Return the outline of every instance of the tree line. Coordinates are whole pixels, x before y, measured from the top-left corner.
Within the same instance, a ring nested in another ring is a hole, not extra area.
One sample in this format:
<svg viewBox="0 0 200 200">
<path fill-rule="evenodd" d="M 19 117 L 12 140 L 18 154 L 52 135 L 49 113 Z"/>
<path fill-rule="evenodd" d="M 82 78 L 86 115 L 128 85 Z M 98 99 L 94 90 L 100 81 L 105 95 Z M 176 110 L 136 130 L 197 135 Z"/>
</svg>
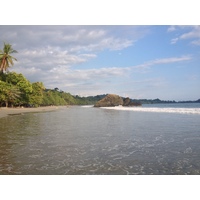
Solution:
<svg viewBox="0 0 200 200">
<path fill-rule="evenodd" d="M 14 61 L 18 60 L 10 54 L 17 53 L 16 49 L 15 51 L 10 44 L 4 43 L 3 50 L 0 50 L 0 106 L 11 107 L 21 106 L 30 107 L 46 106 L 55 105 L 80 105 L 93 104 L 99 99 L 94 97 L 86 97 L 74 96 L 68 93 L 61 91 L 57 88 L 51 89 L 46 89 L 42 82 L 36 82 L 32 83 L 24 77 L 21 73 L 19 74 L 15 72 L 9 72 L 7 69 L 14 65 Z"/>
</svg>

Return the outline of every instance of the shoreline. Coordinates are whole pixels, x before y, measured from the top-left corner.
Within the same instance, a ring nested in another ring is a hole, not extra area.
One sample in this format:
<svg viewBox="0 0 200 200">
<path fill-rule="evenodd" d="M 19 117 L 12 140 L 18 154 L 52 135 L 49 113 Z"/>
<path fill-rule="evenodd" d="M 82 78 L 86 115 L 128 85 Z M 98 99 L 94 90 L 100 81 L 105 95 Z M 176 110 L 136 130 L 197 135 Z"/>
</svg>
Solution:
<svg viewBox="0 0 200 200">
<path fill-rule="evenodd" d="M 19 115 L 25 113 L 40 112 L 46 112 L 53 111 L 63 108 L 67 107 L 65 106 L 47 106 L 45 107 L 29 108 L 9 108 L 1 107 L 0 110 L 0 118 L 2 118 L 6 117 L 10 115 Z"/>
</svg>

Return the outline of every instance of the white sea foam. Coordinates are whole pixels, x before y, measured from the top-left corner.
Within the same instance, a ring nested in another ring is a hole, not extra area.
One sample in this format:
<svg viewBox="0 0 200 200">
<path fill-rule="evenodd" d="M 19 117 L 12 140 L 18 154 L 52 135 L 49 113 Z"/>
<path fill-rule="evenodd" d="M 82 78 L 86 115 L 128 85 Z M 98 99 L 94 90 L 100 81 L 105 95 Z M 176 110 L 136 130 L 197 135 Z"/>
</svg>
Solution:
<svg viewBox="0 0 200 200">
<path fill-rule="evenodd" d="M 155 112 L 162 113 L 160 112 L 167 113 L 173 113 L 190 114 L 200 114 L 200 108 L 160 108 L 150 107 L 152 108 L 148 107 L 129 107 L 117 106 L 115 107 L 101 107 L 104 109 L 120 110 L 129 111 L 146 112 Z"/>
<path fill-rule="evenodd" d="M 95 107 L 92 105 L 84 105 L 80 107 L 86 108 Z"/>
</svg>

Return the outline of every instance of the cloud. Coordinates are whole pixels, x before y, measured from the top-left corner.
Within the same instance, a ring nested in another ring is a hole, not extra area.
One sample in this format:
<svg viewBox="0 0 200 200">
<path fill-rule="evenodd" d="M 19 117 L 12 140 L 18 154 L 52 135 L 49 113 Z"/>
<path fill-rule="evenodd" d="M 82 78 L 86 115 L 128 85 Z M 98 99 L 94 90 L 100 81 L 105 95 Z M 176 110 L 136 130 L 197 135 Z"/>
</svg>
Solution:
<svg viewBox="0 0 200 200">
<path fill-rule="evenodd" d="M 200 46 L 200 38 L 199 40 L 195 40 L 190 43 L 197 46 Z"/>
<path fill-rule="evenodd" d="M 190 44 L 197 45 L 199 46 L 200 44 L 200 26 L 173 26 L 169 27 L 167 31 L 170 32 L 175 32 L 179 31 L 180 32 L 179 35 L 181 36 L 172 39 L 171 42 L 171 44 L 173 44 L 177 43 L 178 39 L 179 41 L 182 40 L 189 40 L 190 42 Z"/>
<path fill-rule="evenodd" d="M 191 30 L 190 31 L 185 33 L 180 36 L 180 39 L 187 39 L 200 38 L 200 26 L 193 26 Z"/>
<path fill-rule="evenodd" d="M 71 54 L 65 51 L 55 51 L 53 50 L 49 52 L 50 51 L 43 49 L 41 49 L 37 51 L 35 50 L 25 50 L 19 53 L 18 53 L 17 57 L 18 61 L 15 65 L 15 69 L 20 68 L 18 69 L 22 69 L 22 72 L 24 72 L 23 67 L 27 73 L 28 71 L 25 69 L 32 68 L 37 68 L 37 69 L 42 71 L 44 70 L 48 72 L 50 70 L 54 68 L 56 68 L 60 66 L 64 66 L 65 68 L 69 68 L 75 65 L 86 62 L 91 59 L 95 58 L 97 56 L 94 54 L 82 54 L 74 55 L 76 54 Z"/>
<path fill-rule="evenodd" d="M 47 71 L 60 66 L 65 66 L 66 68 L 70 68 L 79 64 L 84 63 L 92 59 L 96 58 L 98 53 L 105 50 L 112 51 L 119 51 L 131 46 L 148 32 L 146 27 L 136 26 L 26 26 L 0 26 L 0 31 L 2 44 L 3 46 L 3 41 L 10 43 L 18 52 L 17 57 L 18 61 L 15 66 L 19 69 L 26 68 L 37 68 L 41 70 L 47 70 Z M 27 72 L 31 70 L 23 70 Z"/>
<path fill-rule="evenodd" d="M 2 41 L 6 41 L 13 44 L 19 49 L 24 49 L 26 48 L 35 50 L 41 47 L 44 48 L 48 48 L 50 45 L 55 48 L 71 52 L 84 51 L 100 51 L 105 49 L 112 50 L 119 50 L 127 47 L 133 45 L 134 42 L 143 35 L 142 31 L 142 27 L 139 28 L 135 26 L 129 27 L 129 32 L 138 32 L 142 35 L 136 34 L 129 34 L 128 37 L 125 33 L 123 36 L 117 35 L 114 32 L 117 28 L 110 26 L 1 26 L 0 29 L 1 37 Z M 122 25 L 119 29 L 125 29 Z"/>
<path fill-rule="evenodd" d="M 145 70 L 148 69 L 153 66 L 155 65 L 164 64 L 173 63 L 185 61 L 188 61 L 192 59 L 192 56 L 188 55 L 183 55 L 185 56 L 175 57 L 165 58 L 157 59 L 143 63 L 143 64 L 131 67 L 129 68 L 132 69 L 136 69 L 143 70 L 141 69 Z"/>
<path fill-rule="evenodd" d="M 193 58 L 189 55 L 185 55 L 185 56 L 157 59 L 150 61 L 146 62 L 143 64 L 135 66 L 129 67 L 106 67 L 95 69 L 97 68 L 87 69 L 68 69 L 64 67 L 52 68 L 54 69 L 49 72 L 53 72 L 59 74 L 60 77 L 64 76 L 69 80 L 73 79 L 82 80 L 90 80 L 94 79 L 105 80 L 105 78 L 109 78 L 125 76 L 131 71 L 135 72 L 139 72 L 139 70 L 143 71 L 142 70 L 147 68 L 152 67 L 155 65 L 173 63 L 191 60 Z"/>
<path fill-rule="evenodd" d="M 157 77 L 155 78 L 150 78 L 142 79 L 138 81 L 132 81 L 132 80 L 125 82 L 127 83 L 122 83 L 122 85 L 118 93 L 123 96 L 125 97 L 128 96 L 135 99 L 140 98 L 156 98 L 160 96 L 159 94 L 161 94 L 160 92 L 164 90 L 168 87 L 168 83 L 166 79 L 161 77 Z"/>
<path fill-rule="evenodd" d="M 180 38 L 175 38 L 171 40 L 171 44 L 175 44 L 179 39 Z"/>
<path fill-rule="evenodd" d="M 164 64 L 178 62 L 190 60 L 193 58 L 189 55 L 184 55 L 186 56 L 177 57 L 173 57 L 167 58 L 157 59 L 149 62 L 151 65 L 156 64 Z"/>
<path fill-rule="evenodd" d="M 124 73 L 124 69 L 108 68 L 95 69 L 95 65 L 92 69 L 75 70 L 73 68 L 89 61 L 98 57 L 98 53 L 106 50 L 111 51 L 118 51 L 134 45 L 135 42 L 148 33 L 147 28 L 142 26 L 26 26 L 0 26 L 0 31 L 2 44 L 3 46 L 3 41 L 10 43 L 18 52 L 17 57 L 18 61 L 15 64 L 14 70 L 25 75 L 29 79 L 32 81 L 43 81 L 49 87 L 56 83 L 61 86 L 68 85 L 70 81 L 77 81 L 77 84 L 86 80 L 92 79 L 98 79 L 109 78 L 113 76 L 119 76 Z"/>
<path fill-rule="evenodd" d="M 176 30 L 176 26 L 170 26 L 167 30 L 168 32 L 172 32 Z"/>
<path fill-rule="evenodd" d="M 55 67 L 48 71 L 48 74 L 45 70 L 39 71 L 35 70 L 35 68 L 29 68 L 29 74 L 32 78 L 30 79 L 36 79 L 44 82 L 47 88 L 52 88 L 57 87 L 65 91 L 69 91 L 73 94 L 78 94 L 83 96 L 114 92 L 121 94 L 129 88 L 134 91 L 141 87 L 140 83 L 148 86 L 148 88 L 155 88 L 163 86 L 166 83 L 160 79 L 148 79 L 144 82 L 133 81 L 131 84 L 127 82 L 129 82 L 131 78 L 131 74 L 135 74 L 143 72 L 144 70 L 148 70 L 152 67 L 156 65 L 160 65 L 187 61 L 193 58 L 190 56 L 183 56 L 179 57 L 176 57 L 157 59 L 143 63 L 145 64 L 129 67 L 112 67 L 102 68 L 80 69 L 66 68 L 65 66 L 61 66 Z M 138 85 L 137 89 L 134 88 Z M 146 87 L 143 86 L 144 90 Z"/>
</svg>

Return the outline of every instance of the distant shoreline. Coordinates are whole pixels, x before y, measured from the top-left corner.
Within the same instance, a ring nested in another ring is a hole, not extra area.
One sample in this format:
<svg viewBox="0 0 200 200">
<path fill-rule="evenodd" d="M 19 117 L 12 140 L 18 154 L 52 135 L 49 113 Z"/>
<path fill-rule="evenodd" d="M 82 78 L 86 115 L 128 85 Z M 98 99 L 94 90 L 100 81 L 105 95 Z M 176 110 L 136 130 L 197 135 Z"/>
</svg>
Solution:
<svg viewBox="0 0 200 200">
<path fill-rule="evenodd" d="M 0 110 L 0 118 L 2 118 L 6 117 L 10 115 L 19 115 L 25 113 L 40 112 L 45 112 L 52 111 L 63 108 L 66 108 L 66 106 L 47 106 L 45 107 L 29 108 L 9 108 L 1 107 Z"/>
</svg>

